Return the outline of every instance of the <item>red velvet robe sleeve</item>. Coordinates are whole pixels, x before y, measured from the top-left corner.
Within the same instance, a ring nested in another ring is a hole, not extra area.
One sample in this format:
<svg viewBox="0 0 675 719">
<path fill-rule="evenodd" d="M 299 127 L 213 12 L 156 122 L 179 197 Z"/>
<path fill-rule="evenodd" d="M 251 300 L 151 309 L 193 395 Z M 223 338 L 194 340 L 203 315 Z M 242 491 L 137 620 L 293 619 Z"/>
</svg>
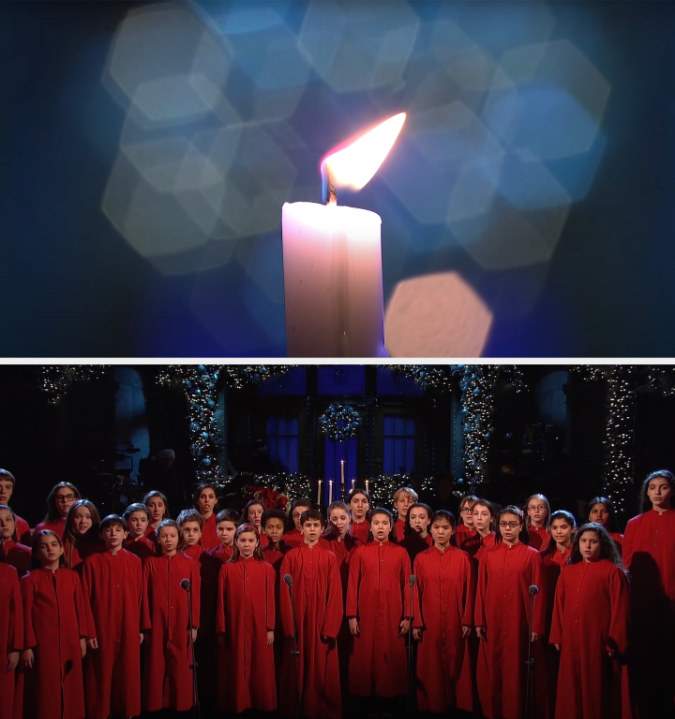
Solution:
<svg viewBox="0 0 675 719">
<path fill-rule="evenodd" d="M 306 544 L 287 553 L 282 561 L 280 574 L 282 578 L 288 573 L 293 579 L 293 606 L 287 585 L 282 586 L 280 595 L 282 627 L 286 638 L 286 648 L 290 650 L 294 614 L 297 622 L 297 640 L 300 653 L 298 677 L 305 716 L 338 719 L 341 715 L 341 695 L 336 637 L 339 633 L 343 614 L 342 607 L 342 592 L 337 559 L 332 552 L 317 544 L 310 549 Z M 295 666 L 289 651 L 285 651 L 286 660 L 282 662 L 279 700 L 282 714 L 292 716 L 294 703 L 293 689 L 295 681 Z"/>
<path fill-rule="evenodd" d="M 88 557 L 82 564 L 81 575 L 84 596 L 92 608 L 96 636 L 99 644 L 98 649 L 89 651 L 85 669 L 86 704 L 88 719 L 106 719 L 109 715 L 134 716 L 141 712 L 140 661 L 140 615 L 142 595 L 142 580 L 141 559 L 125 550 L 120 550 L 115 556 L 108 552 Z"/>
<path fill-rule="evenodd" d="M 354 649 L 350 657 L 349 672 L 350 690 L 356 696 L 370 696 L 373 692 L 379 697 L 395 697 L 405 692 L 406 674 L 406 645 L 399 628 L 401 621 L 411 613 L 409 579 L 411 571 L 408 553 L 397 544 L 372 542 L 357 549 L 350 562 L 350 572 L 347 596 L 347 616 L 358 616 L 360 632 L 354 639 Z"/>
<path fill-rule="evenodd" d="M 446 714 L 457 708 L 470 712 L 474 711 L 473 684 L 468 641 L 462 637 L 462 625 L 471 625 L 472 620 L 474 593 L 474 564 L 467 554 L 453 547 L 441 552 L 434 547 L 418 555 L 415 562 L 415 573 L 417 580 L 415 587 L 415 626 L 425 628 L 418 645 L 417 660 L 417 689 L 418 707 L 421 711 Z"/>
<path fill-rule="evenodd" d="M 15 514 L 15 525 L 16 541 L 27 546 L 30 546 L 32 536 L 31 533 L 30 527 L 27 521 L 18 515 Z"/>
<path fill-rule="evenodd" d="M 219 576 L 216 627 L 218 633 L 223 636 L 224 644 L 218 651 L 219 695 L 219 708 L 229 714 L 240 714 L 248 709 L 269 712 L 276 708 L 276 691 L 274 657 L 274 647 L 267 644 L 267 632 L 274 630 L 275 616 L 274 590 L 276 579 L 274 568 L 263 560 L 241 558 L 236 561 L 223 564 Z"/>
<path fill-rule="evenodd" d="M 212 514 L 204 523 L 200 540 L 200 545 L 203 547 L 204 551 L 209 551 L 218 547 L 221 543 L 218 537 L 217 532 L 216 514 Z"/>
<path fill-rule="evenodd" d="M 25 710 L 26 716 L 38 716 L 42 718 L 79 719 L 85 714 L 80 637 L 87 637 L 92 620 L 89 608 L 84 601 L 79 578 L 76 572 L 61 567 L 55 572 L 40 569 L 32 571 L 21 580 L 21 584 L 24 607 L 24 648 L 34 648 L 35 658 L 34 668 L 26 673 Z M 61 703 L 55 702 L 54 697 L 62 696 Z"/>
<path fill-rule="evenodd" d="M 618 656 L 626 651 L 629 608 L 628 582 L 622 570 L 606 559 L 591 563 L 581 562 L 563 568 L 556 590 L 550 642 L 561 645 L 560 664 L 556 702 L 556 717 L 578 716 L 582 717 L 625 716 L 631 714 L 628 702 L 622 707 L 622 698 L 628 695 L 624 692 L 625 672 L 617 660 L 607 658 L 606 653 L 609 648 Z"/>
<path fill-rule="evenodd" d="M 16 671 L 6 672 L 7 655 L 11 652 L 20 651 L 23 647 L 23 610 L 18 575 L 16 569 L 8 564 L 0 564 L 0 695 L 2 699 L 0 703 L 0 719 L 10 719 L 13 715 L 16 684 Z"/>
</svg>

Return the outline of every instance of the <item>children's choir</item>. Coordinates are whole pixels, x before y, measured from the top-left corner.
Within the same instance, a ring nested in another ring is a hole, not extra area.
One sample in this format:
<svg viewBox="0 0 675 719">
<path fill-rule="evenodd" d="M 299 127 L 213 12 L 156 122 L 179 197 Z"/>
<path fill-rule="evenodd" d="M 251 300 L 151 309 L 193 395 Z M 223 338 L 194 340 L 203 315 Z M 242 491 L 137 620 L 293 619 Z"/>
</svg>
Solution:
<svg viewBox="0 0 675 719">
<path fill-rule="evenodd" d="M 0 708 L 0 719 L 103 719 L 169 711 L 188 712 L 199 706 L 204 717 L 252 714 L 312 719 L 407 714 L 483 716 L 492 719 L 550 718 L 621 719 L 675 716 L 672 675 L 675 668 L 675 478 L 668 469 L 651 473 L 642 484 L 641 512 L 627 523 L 624 536 L 617 532 L 609 498 L 593 497 L 577 530 L 574 514 L 562 508 L 552 512 L 548 499 L 538 492 L 519 506 L 496 507 L 487 499 L 468 494 L 459 502 L 459 523 L 448 509 L 433 510 L 409 487 L 401 487 L 392 498 L 396 514 L 371 505 L 367 490 L 354 488 L 347 502 L 333 502 L 325 515 L 307 499 L 295 500 L 288 514 L 253 499 L 240 514 L 230 508 L 218 511 L 216 488 L 204 482 L 194 490 L 194 507 L 183 509 L 173 521 L 165 494 L 154 489 L 122 514 L 100 518 L 96 507 L 69 482 L 60 482 L 49 492 L 47 517 L 31 532 L 9 505 L 16 481 L 10 471 L 0 469 Z"/>
</svg>

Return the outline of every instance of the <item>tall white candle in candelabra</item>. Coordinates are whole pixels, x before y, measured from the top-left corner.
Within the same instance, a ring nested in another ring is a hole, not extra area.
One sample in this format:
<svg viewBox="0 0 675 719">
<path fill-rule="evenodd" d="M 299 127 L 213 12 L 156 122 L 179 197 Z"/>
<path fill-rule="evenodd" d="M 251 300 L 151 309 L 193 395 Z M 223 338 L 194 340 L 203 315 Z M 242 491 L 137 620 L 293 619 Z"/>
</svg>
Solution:
<svg viewBox="0 0 675 719">
<path fill-rule="evenodd" d="M 359 190 L 370 180 L 390 150 L 405 121 L 405 113 L 400 113 L 382 123 L 352 142 L 328 155 L 321 163 L 324 204 L 301 202 L 284 204 L 282 210 L 282 229 L 287 355 L 297 357 L 363 357 L 386 356 L 383 325 L 383 301 L 380 216 L 370 211 L 337 205 L 336 188 L 347 187 Z"/>
<path fill-rule="evenodd" d="M 318 484 L 317 501 L 317 505 L 320 506 L 322 505 L 322 480 L 318 478 Z"/>
</svg>

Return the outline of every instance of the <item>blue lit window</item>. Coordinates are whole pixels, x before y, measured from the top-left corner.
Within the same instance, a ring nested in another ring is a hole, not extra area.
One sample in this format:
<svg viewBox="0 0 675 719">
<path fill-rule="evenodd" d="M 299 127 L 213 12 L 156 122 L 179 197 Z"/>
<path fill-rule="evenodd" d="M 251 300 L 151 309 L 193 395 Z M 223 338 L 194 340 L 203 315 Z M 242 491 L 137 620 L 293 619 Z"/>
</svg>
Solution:
<svg viewBox="0 0 675 719">
<path fill-rule="evenodd" d="M 267 441 L 271 463 L 276 470 L 294 473 L 298 472 L 299 443 L 297 418 L 280 417 L 270 416 L 267 421 Z"/>
<path fill-rule="evenodd" d="M 414 470 L 415 466 L 415 420 L 406 417 L 385 415 L 383 423 L 383 474 L 394 474 L 401 473 L 408 474 Z"/>
</svg>

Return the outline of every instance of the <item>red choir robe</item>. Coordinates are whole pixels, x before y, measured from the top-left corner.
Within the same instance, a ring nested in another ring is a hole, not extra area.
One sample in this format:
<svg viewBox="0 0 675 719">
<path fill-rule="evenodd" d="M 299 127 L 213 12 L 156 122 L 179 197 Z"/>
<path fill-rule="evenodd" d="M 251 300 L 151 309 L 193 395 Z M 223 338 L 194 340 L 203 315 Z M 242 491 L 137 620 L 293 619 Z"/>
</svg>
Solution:
<svg viewBox="0 0 675 719">
<path fill-rule="evenodd" d="M 205 550 L 200 544 L 196 544 L 189 547 L 184 547 L 183 553 L 198 563 L 200 562 L 200 558 L 202 554 Z"/>
<path fill-rule="evenodd" d="M 372 695 L 387 698 L 405 695 L 407 685 L 406 637 L 400 635 L 400 622 L 411 614 L 409 577 L 411 573 L 410 559 L 405 549 L 389 541 L 382 543 L 373 541 L 356 549 L 350 559 L 350 567 L 346 606 L 346 616 L 358 618 L 361 633 L 354 637 L 353 651 L 349 664 L 349 682 L 351 695 L 367 697 Z"/>
<path fill-rule="evenodd" d="M 94 622 L 94 633 L 98 640 L 98 649 L 89 649 L 85 666 L 85 692 L 87 719 L 106 719 L 111 713 L 126 717 L 140 714 L 141 708 L 140 652 L 141 606 L 143 592 L 141 559 L 122 548 L 115 556 L 109 551 L 91 555 L 82 563 L 80 571 L 84 596 L 91 606 Z"/>
<path fill-rule="evenodd" d="M 496 544 L 496 536 L 495 532 L 491 532 L 481 538 L 479 534 L 480 544 L 476 548 L 473 553 L 469 552 L 470 555 L 474 557 L 479 563 L 483 555 L 483 554 Z"/>
<path fill-rule="evenodd" d="M 23 577 L 29 571 L 31 564 L 31 550 L 29 547 L 11 540 L 0 543 L 0 563 L 5 563 L 11 565 L 17 570 L 19 577 Z"/>
<path fill-rule="evenodd" d="M 404 539 L 405 535 L 405 520 L 397 518 L 394 523 L 393 534 L 395 541 L 399 543 Z"/>
<path fill-rule="evenodd" d="M 217 534 L 216 524 L 217 525 L 215 512 L 207 519 L 205 519 L 199 544 L 206 552 L 216 548 L 222 544 Z"/>
<path fill-rule="evenodd" d="M 500 542 L 485 551 L 480 558 L 474 620 L 476 626 L 485 627 L 486 639 L 480 641 L 477 674 L 478 691 L 484 714 L 491 719 L 518 719 L 522 716 L 529 637 L 530 598 L 529 587 L 536 584 L 540 592 L 535 596 L 532 631 L 543 637 L 545 633 L 546 598 L 542 580 L 542 560 L 539 551 L 520 542 L 512 546 Z"/>
<path fill-rule="evenodd" d="M 280 609 L 285 642 L 285 658 L 280 669 L 281 673 L 279 702 L 282 715 L 294 717 L 296 712 L 295 701 L 296 671 L 295 659 L 291 656 L 294 615 L 297 627 L 297 643 L 300 654 L 298 664 L 298 676 L 302 716 L 313 719 L 341 719 L 342 708 L 337 642 L 343 615 L 343 606 L 338 561 L 334 553 L 319 544 L 311 548 L 304 544 L 288 552 L 282 561 L 280 573 L 283 578 L 287 573 L 292 577 L 294 604 L 291 604 L 289 586 L 281 586 Z"/>
<path fill-rule="evenodd" d="M 363 544 L 369 543 L 370 535 L 370 522 L 366 519 L 361 522 L 357 523 L 352 520 L 350 524 L 349 533 L 351 535 L 358 539 Z"/>
<path fill-rule="evenodd" d="M 527 527 L 530 537 L 530 546 L 542 552 L 547 549 L 551 540 L 551 536 L 550 532 L 544 528 L 537 528 L 531 525 Z"/>
<path fill-rule="evenodd" d="M 52 520 L 48 519 L 44 520 L 37 525 L 36 526 L 33 531 L 33 537 L 39 530 L 48 529 L 52 531 L 61 539 L 63 539 L 66 517 Z"/>
<path fill-rule="evenodd" d="M 20 698 L 15 695 L 17 680 L 16 671 L 8 672 L 6 666 L 8 653 L 23 650 L 24 633 L 23 610 L 19 580 L 17 570 L 9 564 L 0 564 L 0 714 L 0 719 L 11 719 L 14 715 L 15 703 L 20 706 Z"/>
<path fill-rule="evenodd" d="M 24 610 L 24 634 L 23 649 L 33 648 L 35 658 L 33 668 L 25 673 L 24 702 L 25 716 L 34 719 L 82 719 L 85 715 L 81 645 L 80 639 L 92 636 L 93 620 L 90 609 L 84 600 L 79 575 L 73 570 L 63 567 L 54 572 L 48 569 L 32 569 L 21 581 L 21 587 Z"/>
<path fill-rule="evenodd" d="M 532 647 L 532 657 L 534 661 L 533 679 L 534 687 L 534 701 L 535 713 L 539 719 L 548 719 L 554 716 L 555 710 L 555 699 L 559 659 L 559 655 L 553 646 L 546 641 L 534 643 Z M 557 550 L 554 540 L 549 545 L 549 549 L 542 556 L 542 585 L 544 589 L 543 596 L 546 602 L 546 633 L 547 637 L 550 630 L 556 586 L 562 569 L 565 565 L 571 553 L 571 547 L 562 552 Z"/>
<path fill-rule="evenodd" d="M 609 532 L 609 535 L 618 546 L 621 551 L 622 549 L 624 535 L 618 532 Z"/>
<path fill-rule="evenodd" d="M 163 556 L 148 558 L 143 565 L 144 592 L 142 614 L 142 628 L 148 635 L 145 643 L 144 692 L 143 702 L 145 711 L 156 711 L 166 707 L 185 712 L 193 706 L 193 675 L 190 666 L 192 659 L 189 646 L 188 592 L 180 586 L 181 579 L 188 579 L 191 584 L 192 612 L 192 625 L 198 628 L 200 620 L 200 583 L 199 564 L 179 551 L 174 557 Z"/>
<path fill-rule="evenodd" d="M 239 714 L 248 709 L 270 712 L 276 709 L 276 692 L 274 646 L 267 646 L 267 632 L 275 630 L 275 572 L 270 563 L 253 558 L 245 559 L 241 558 L 223 564 L 220 570 L 215 630 L 219 636 L 218 667 L 219 708 L 224 712 Z"/>
<path fill-rule="evenodd" d="M 629 586 L 624 572 L 612 562 L 603 559 L 596 562 L 582 561 L 562 569 L 556 590 L 550 638 L 550 642 L 561 646 L 555 715 L 556 719 L 614 719 L 631 717 L 630 705 L 622 706 L 622 667 L 618 658 L 626 652 L 629 614 Z M 608 658 L 605 651 L 609 648 L 616 654 L 615 658 Z"/>
<path fill-rule="evenodd" d="M 75 544 L 69 538 L 63 539 L 64 554 L 67 568 L 77 569 L 88 556 L 105 551 L 105 544 L 98 534 L 98 530 L 93 534 L 87 534 L 82 537 Z"/>
<path fill-rule="evenodd" d="M 279 542 L 278 547 L 274 547 L 268 543 L 262 550 L 264 560 L 270 564 L 275 570 L 275 605 L 277 608 L 276 614 L 275 637 L 274 644 L 275 666 L 280 667 L 284 658 L 284 634 L 281 620 L 280 603 L 280 592 L 289 590 L 280 578 L 280 574 L 281 564 L 285 555 L 293 548 L 282 539 Z M 281 672 L 277 672 L 277 686 L 279 683 Z"/>
<path fill-rule="evenodd" d="M 32 538 L 30 527 L 27 521 L 15 513 L 14 517 L 15 519 L 15 529 L 17 542 L 30 547 Z"/>
<path fill-rule="evenodd" d="M 468 552 L 473 555 L 480 545 L 480 538 L 476 529 L 471 528 L 464 524 L 459 524 L 456 528 L 454 535 L 453 534 L 454 543 L 458 548 Z M 479 540 L 475 540 L 477 536 Z"/>
<path fill-rule="evenodd" d="M 124 542 L 123 548 L 137 556 L 143 561 L 149 557 L 157 556 L 157 545 L 150 539 L 146 535 L 137 539 L 129 539 Z"/>
<path fill-rule="evenodd" d="M 418 710 L 442 715 L 458 708 L 471 713 L 474 709 L 472 672 L 468 641 L 462 638 L 462 625 L 473 626 L 473 612 L 476 580 L 474 564 L 465 552 L 452 546 L 443 552 L 433 547 L 417 555 L 414 564 L 414 573 L 417 578 L 414 588 L 414 615 L 413 626 L 424 630 L 417 647 L 416 681 Z"/>
<path fill-rule="evenodd" d="M 262 550 L 264 560 L 274 567 L 278 579 L 283 557 L 293 548 L 282 539 L 279 543 L 277 547 L 274 547 L 268 543 Z"/>
<path fill-rule="evenodd" d="M 429 532 L 425 537 L 421 537 L 417 532 L 412 531 L 399 543 L 408 553 L 412 564 L 413 564 L 416 556 L 422 552 L 430 548 L 433 544 L 433 540 Z"/>
<path fill-rule="evenodd" d="M 655 682 L 654 677 L 673 677 L 675 673 L 675 508 L 661 512 L 651 509 L 629 520 L 626 526 L 622 550 L 623 561 L 630 574 L 631 592 L 631 635 L 629 665 L 632 686 L 642 719 L 671 716 L 675 705 L 674 682 Z"/>
<path fill-rule="evenodd" d="M 335 538 L 322 538 L 320 543 L 336 555 L 338 562 L 342 588 L 343 610 L 345 606 L 349 573 L 349 565 L 350 557 L 357 547 L 361 546 L 361 542 L 354 536 L 347 534 L 342 542 Z M 348 674 L 349 658 L 353 649 L 353 638 L 349 630 L 348 621 L 345 612 L 338 637 L 338 653 L 340 669 L 340 679 L 343 697 L 348 694 Z"/>
<path fill-rule="evenodd" d="M 297 530 L 294 526 L 294 528 L 286 532 L 282 537 L 283 541 L 285 542 L 293 548 L 295 548 L 304 545 L 304 536 L 301 531 Z"/>
<path fill-rule="evenodd" d="M 230 559 L 232 555 L 233 548 L 220 545 L 208 551 L 203 551 L 198 559 L 200 570 L 201 586 L 200 629 L 195 648 L 199 668 L 198 677 L 200 703 L 207 714 L 215 710 L 217 693 L 217 689 L 220 685 L 217 670 L 216 638 L 215 629 L 219 573 L 222 565 Z"/>
</svg>

